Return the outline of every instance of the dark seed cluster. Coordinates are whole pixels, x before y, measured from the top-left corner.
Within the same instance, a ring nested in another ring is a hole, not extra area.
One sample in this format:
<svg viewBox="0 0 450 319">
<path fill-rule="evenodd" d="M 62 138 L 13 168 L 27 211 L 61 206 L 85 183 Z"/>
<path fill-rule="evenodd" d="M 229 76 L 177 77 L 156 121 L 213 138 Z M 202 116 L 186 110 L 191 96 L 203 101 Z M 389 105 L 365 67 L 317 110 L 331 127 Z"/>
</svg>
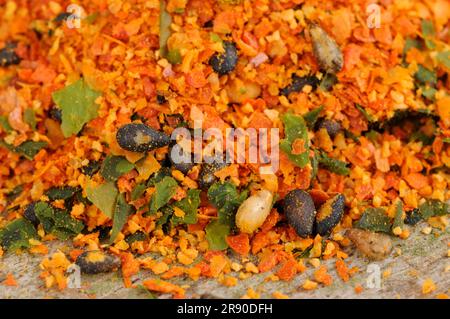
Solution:
<svg viewBox="0 0 450 319">
<path fill-rule="evenodd" d="M 329 235 L 334 228 L 340 221 L 344 213 L 345 198 L 341 193 L 328 200 L 320 207 L 317 213 L 314 203 L 311 197 L 306 191 L 296 189 L 290 192 L 285 196 L 283 208 L 285 214 L 288 222 L 296 231 L 299 236 L 306 237 L 316 234 L 323 236 Z"/>
</svg>

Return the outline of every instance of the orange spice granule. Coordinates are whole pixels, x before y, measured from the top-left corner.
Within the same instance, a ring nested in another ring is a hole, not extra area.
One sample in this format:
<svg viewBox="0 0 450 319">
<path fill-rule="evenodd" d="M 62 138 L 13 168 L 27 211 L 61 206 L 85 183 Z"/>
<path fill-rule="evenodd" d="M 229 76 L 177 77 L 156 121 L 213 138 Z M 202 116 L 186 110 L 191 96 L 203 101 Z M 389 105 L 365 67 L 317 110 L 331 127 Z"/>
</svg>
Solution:
<svg viewBox="0 0 450 319">
<path fill-rule="evenodd" d="M 385 270 L 386 271 L 383 271 L 382 275 L 384 279 L 385 277 L 385 279 L 390 277 L 392 274 L 392 270 L 393 269 L 389 268 Z"/>
<path fill-rule="evenodd" d="M 69 252 L 70 259 L 75 262 L 79 255 L 81 255 L 84 251 L 80 249 L 74 249 Z"/>
<path fill-rule="evenodd" d="M 248 234 L 243 233 L 235 236 L 227 236 L 226 241 L 232 250 L 236 252 L 238 254 L 244 256 L 248 255 L 248 254 L 250 250 L 250 243 Z"/>
<path fill-rule="evenodd" d="M 360 294 L 364 289 L 361 285 L 356 285 L 358 286 L 355 286 L 354 290 L 356 294 Z"/>
<path fill-rule="evenodd" d="M 153 273 L 157 275 L 158 275 L 165 273 L 168 269 L 169 271 L 169 266 L 164 262 L 155 262 L 150 268 Z"/>
<path fill-rule="evenodd" d="M 238 281 L 239 280 L 235 277 L 229 276 L 225 276 L 224 278 L 220 280 L 221 284 L 228 287 L 232 287 L 237 285 Z"/>
<path fill-rule="evenodd" d="M 12 273 L 8 273 L 6 276 L 6 277 L 2 284 L 6 286 L 18 286 L 17 282 Z"/>
<path fill-rule="evenodd" d="M 276 274 L 281 280 L 287 281 L 291 280 L 295 276 L 297 272 L 297 268 L 298 264 L 296 260 L 291 256 L 282 262 L 280 267 Z"/>
<path fill-rule="evenodd" d="M 64 274 L 71 263 L 70 262 L 65 255 L 65 254 L 60 251 L 56 251 L 50 258 L 46 258 L 41 262 L 40 266 L 44 271 L 40 274 L 40 278 L 44 279 L 46 287 L 49 288 L 56 284 L 57 284 L 59 290 L 64 290 L 67 286 L 67 279 Z"/>
<path fill-rule="evenodd" d="M 423 282 L 422 289 L 422 294 L 426 295 L 436 290 L 436 285 L 432 279 L 430 277 Z"/>
<path fill-rule="evenodd" d="M 176 266 L 175 266 L 171 268 L 163 274 L 161 276 L 162 279 L 168 279 L 176 277 L 182 276 L 185 272 L 186 271 L 184 267 Z"/>
<path fill-rule="evenodd" d="M 130 288 L 132 285 L 131 281 L 131 277 L 139 272 L 140 266 L 139 261 L 137 261 L 131 253 L 121 253 L 120 257 L 122 262 L 122 274 L 125 287 Z"/>
<path fill-rule="evenodd" d="M 348 267 L 345 265 L 344 261 L 340 260 L 336 260 L 336 264 L 335 262 L 337 272 L 340 278 L 345 282 L 346 282 L 350 279 Z"/>
<path fill-rule="evenodd" d="M 229 261 L 222 255 L 216 255 L 211 258 L 210 267 L 210 274 L 211 276 L 216 278 L 217 277 L 224 271 L 227 266 L 229 266 Z"/>
<path fill-rule="evenodd" d="M 306 271 L 307 269 L 307 268 L 304 264 L 303 260 L 302 259 L 298 261 L 297 266 L 297 271 L 300 273 L 302 273 Z"/>
<path fill-rule="evenodd" d="M 317 288 L 318 284 L 317 282 L 309 280 L 310 279 L 307 279 L 302 286 L 303 289 L 308 290 L 313 290 Z"/>
<path fill-rule="evenodd" d="M 279 299 L 289 299 L 289 296 L 278 291 L 274 291 L 276 292 L 273 292 L 272 296 L 274 297 L 272 298 Z"/>
<path fill-rule="evenodd" d="M 47 255 L 49 251 L 48 247 L 46 245 L 40 244 L 41 245 L 36 245 L 31 247 L 30 249 L 30 253 L 34 254 Z"/>
<path fill-rule="evenodd" d="M 183 298 L 184 294 L 185 294 L 185 290 L 179 286 L 166 281 L 164 281 L 156 279 L 150 279 L 143 282 L 144 286 L 151 291 L 159 292 L 164 293 L 168 293 L 172 294 L 175 298 Z"/>
<path fill-rule="evenodd" d="M 332 284 L 333 280 L 331 276 L 327 272 L 327 268 L 325 265 L 321 265 L 314 273 L 314 277 L 316 281 L 325 285 L 326 286 L 328 286 Z"/>
<path fill-rule="evenodd" d="M 252 288 L 248 288 L 246 293 L 243 297 L 242 295 L 242 299 L 259 299 L 261 295 Z"/>
<path fill-rule="evenodd" d="M 202 272 L 202 269 L 200 267 L 196 266 L 189 268 L 186 270 L 186 274 L 190 277 L 189 278 L 195 281 L 199 279 Z"/>
</svg>

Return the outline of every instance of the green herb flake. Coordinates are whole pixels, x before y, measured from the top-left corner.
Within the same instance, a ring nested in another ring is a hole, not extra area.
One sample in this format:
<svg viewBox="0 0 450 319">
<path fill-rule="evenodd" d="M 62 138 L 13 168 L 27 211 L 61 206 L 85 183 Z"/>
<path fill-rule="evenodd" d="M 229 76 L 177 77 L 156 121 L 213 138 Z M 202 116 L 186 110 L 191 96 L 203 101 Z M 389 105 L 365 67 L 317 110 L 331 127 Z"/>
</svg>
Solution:
<svg viewBox="0 0 450 319">
<path fill-rule="evenodd" d="M 403 211 L 403 204 L 401 200 L 398 200 L 396 206 L 396 210 L 394 219 L 392 227 L 392 232 L 395 228 L 400 227 L 401 230 L 402 229 L 404 228 Z"/>
<path fill-rule="evenodd" d="M 171 35 L 171 31 L 170 26 L 172 22 L 172 18 L 170 14 L 168 13 L 166 9 L 166 5 L 165 1 L 161 0 L 160 3 L 160 9 L 159 32 L 159 40 L 160 54 L 162 57 L 166 57 L 168 52 L 167 43 L 168 39 Z"/>
<path fill-rule="evenodd" d="M 172 207 L 167 205 L 166 205 L 159 209 L 159 211 L 162 215 L 161 216 L 158 220 L 156 224 L 157 227 L 162 227 L 164 232 L 168 224 L 168 223 L 170 219 L 173 215 L 174 211 Z"/>
<path fill-rule="evenodd" d="M 152 196 L 150 202 L 149 209 L 149 214 L 154 214 L 161 208 L 169 202 L 169 201 L 176 192 L 178 185 L 175 179 L 171 178 L 173 177 L 165 176 L 160 182 L 156 183 L 155 187 L 155 191 Z"/>
<path fill-rule="evenodd" d="M 21 218 L 13 221 L 6 225 L 4 228 L 0 229 L 0 244 L 2 248 L 6 250 L 13 251 L 24 248 L 30 248 L 29 240 L 38 237 L 37 233 L 35 229 L 31 223 L 25 219 Z"/>
<path fill-rule="evenodd" d="M 25 141 L 25 142 L 21 144 L 17 147 L 16 146 L 15 151 L 23 155 L 30 160 L 34 158 L 34 157 L 40 150 L 48 145 L 46 142 L 40 141 L 34 142 L 36 141 Z"/>
<path fill-rule="evenodd" d="M 438 91 L 434 88 L 429 87 L 425 86 L 422 86 L 421 89 L 422 96 L 431 101 L 435 101 L 435 96 L 437 92 Z"/>
<path fill-rule="evenodd" d="M 117 203 L 116 201 L 113 219 L 113 226 L 111 231 L 111 235 L 109 243 L 112 244 L 120 232 L 127 221 L 129 216 L 135 213 L 134 207 L 126 202 L 124 194 L 120 194 L 117 198 Z"/>
<path fill-rule="evenodd" d="M 424 132 L 420 131 L 414 131 L 410 136 L 409 140 L 412 141 L 418 141 L 422 142 L 423 145 L 431 145 L 433 142 L 435 137 L 426 135 Z"/>
<path fill-rule="evenodd" d="M 347 166 L 347 163 L 330 157 L 325 153 L 321 152 L 318 157 L 318 161 L 320 166 L 336 174 L 345 176 L 350 174 L 350 170 Z"/>
<path fill-rule="evenodd" d="M 147 182 L 147 186 L 149 187 L 154 186 L 158 183 L 162 181 L 165 177 L 170 177 L 171 175 L 170 169 L 165 167 L 163 167 L 150 178 L 149 179 Z"/>
<path fill-rule="evenodd" d="M 144 232 L 138 231 L 133 234 L 130 235 L 125 238 L 125 241 L 130 245 L 134 242 L 144 241 L 147 239 L 147 235 Z"/>
<path fill-rule="evenodd" d="M 13 130 L 10 124 L 9 125 L 8 117 L 6 116 L 0 116 L 0 125 L 5 132 L 8 133 L 12 132 Z"/>
<path fill-rule="evenodd" d="M 35 156 L 41 149 L 46 147 L 48 145 L 47 142 L 39 141 L 33 141 L 29 140 L 31 141 L 26 141 L 16 147 L 14 147 L 3 142 L 2 145 L 8 148 L 9 150 L 22 155 L 26 158 L 30 160 L 32 160 Z"/>
<path fill-rule="evenodd" d="M 384 209 L 371 207 L 365 210 L 362 215 L 360 219 L 356 222 L 355 227 L 357 228 L 364 229 L 376 232 L 380 232 L 391 233 L 391 225 L 390 218 L 386 214 Z"/>
<path fill-rule="evenodd" d="M 317 108 L 303 115 L 303 118 L 307 125 L 309 129 L 313 129 L 318 119 L 320 114 L 324 108 L 324 106 L 322 105 Z"/>
<path fill-rule="evenodd" d="M 419 64 L 418 66 L 418 70 L 415 74 L 415 77 L 418 82 L 425 85 L 426 84 L 433 86 L 437 84 L 437 75 L 435 71 L 432 71 Z"/>
<path fill-rule="evenodd" d="M 142 183 L 141 184 L 137 184 L 134 188 L 131 193 L 131 200 L 133 201 L 139 199 L 144 193 L 147 188 L 146 184 Z"/>
<path fill-rule="evenodd" d="M 366 133 L 365 134 L 366 137 L 373 142 L 377 140 L 378 136 L 380 135 L 377 131 L 373 130 L 371 130 Z"/>
<path fill-rule="evenodd" d="M 23 185 L 19 185 L 15 187 L 7 194 L 6 198 L 8 201 L 12 201 L 16 199 L 23 191 L 24 190 L 24 186 Z"/>
<path fill-rule="evenodd" d="M 54 228 L 52 232 L 61 240 L 65 240 L 78 234 L 83 230 L 85 226 L 84 226 L 83 222 L 72 217 L 68 211 L 55 211 L 55 224 Z"/>
<path fill-rule="evenodd" d="M 298 260 L 305 258 L 309 258 L 311 250 L 312 250 L 313 246 L 311 246 L 309 247 L 302 251 L 303 250 L 294 250 L 293 253 L 294 258 L 296 258 Z"/>
<path fill-rule="evenodd" d="M 302 168 L 306 166 L 309 162 L 309 141 L 308 137 L 307 126 L 303 118 L 295 115 L 291 113 L 286 113 L 281 118 L 284 125 L 285 135 L 285 139 L 281 140 L 280 145 L 281 150 L 285 152 L 290 160 L 296 165 Z M 292 154 L 292 145 L 296 139 L 301 139 L 304 143 L 304 147 L 305 151 L 300 154 Z"/>
<path fill-rule="evenodd" d="M 118 190 L 113 182 L 109 182 L 93 187 L 88 186 L 86 189 L 87 198 L 108 217 L 112 219 L 115 206 L 116 199 L 118 195 Z"/>
<path fill-rule="evenodd" d="M 221 43 L 222 41 L 222 40 L 218 34 L 211 32 L 209 33 L 210 37 L 210 40 L 217 43 Z"/>
<path fill-rule="evenodd" d="M 409 38 L 406 38 L 403 52 L 403 56 L 405 57 L 408 51 L 413 48 L 420 50 L 422 49 L 422 44 L 420 40 L 411 38 L 407 37 Z"/>
<path fill-rule="evenodd" d="M 450 51 L 445 51 L 438 53 L 436 57 L 437 61 L 443 65 L 448 69 L 450 70 Z"/>
<path fill-rule="evenodd" d="M 24 120 L 34 131 L 36 128 L 37 122 L 34 110 L 30 108 L 27 108 L 24 112 Z"/>
<path fill-rule="evenodd" d="M 352 132 L 346 129 L 344 129 L 344 136 L 347 138 L 349 138 L 353 140 L 354 142 L 359 143 L 360 143 L 359 137 L 357 136 Z"/>
<path fill-rule="evenodd" d="M 78 134 L 86 123 L 98 116 L 98 105 L 94 102 L 101 94 L 101 93 L 90 88 L 82 77 L 81 79 L 52 94 L 53 100 L 62 111 L 62 120 L 61 127 L 63 134 L 66 138 L 74 134 Z"/>
<path fill-rule="evenodd" d="M 177 49 L 172 49 L 174 50 L 169 50 L 166 57 L 170 64 L 174 65 L 179 64 L 182 62 L 182 57 L 180 51 Z"/>
<path fill-rule="evenodd" d="M 239 193 L 235 185 L 229 182 L 223 183 L 216 183 L 211 186 L 208 191 L 208 199 L 218 210 L 218 219 L 209 223 L 206 228 L 206 238 L 209 244 L 209 248 L 212 250 L 222 250 L 227 248 L 226 238 L 234 225 L 234 217 L 237 209 L 240 205 L 248 196 L 248 192 L 246 191 Z"/>
<path fill-rule="evenodd" d="M 76 192 L 78 192 L 80 189 L 76 187 L 64 186 L 62 187 L 53 187 L 46 191 L 45 194 L 50 200 L 65 200 L 70 198 L 74 196 Z"/>
<path fill-rule="evenodd" d="M 422 34 L 425 40 L 425 43 L 428 49 L 433 49 L 437 46 L 436 45 L 431 39 L 431 38 L 435 37 L 435 30 L 432 21 L 428 20 L 422 20 L 421 24 Z"/>
<path fill-rule="evenodd" d="M 223 250 L 229 247 L 226 241 L 226 237 L 230 234 L 231 226 L 220 221 L 216 220 L 211 222 L 207 225 L 205 229 L 206 233 L 206 238 L 209 245 L 209 249 L 214 250 Z"/>
<path fill-rule="evenodd" d="M 96 20 L 100 14 L 98 13 L 100 12 L 95 12 L 91 14 L 86 17 L 85 20 L 88 24 L 93 24 Z"/>
<path fill-rule="evenodd" d="M 134 168 L 134 164 L 130 163 L 124 156 L 114 156 L 109 155 L 105 159 L 102 164 L 100 171 L 101 176 L 106 180 L 112 182 L 116 181 L 120 176 L 129 172 Z"/>
<path fill-rule="evenodd" d="M 427 219 L 431 217 L 438 216 L 443 216 L 449 214 L 450 214 L 450 206 L 448 203 L 439 201 L 440 200 L 429 199 L 419 206 L 419 213 L 421 214 L 422 218 L 426 220 Z"/>
<path fill-rule="evenodd" d="M 368 113 L 363 106 L 362 106 L 358 104 L 355 105 L 355 106 L 362 114 L 366 120 L 370 123 L 374 122 L 374 120 L 373 116 Z"/>
<path fill-rule="evenodd" d="M 183 218 L 173 216 L 171 220 L 174 225 L 182 223 L 187 224 L 196 224 L 198 220 L 197 213 L 198 207 L 200 203 L 200 190 L 194 189 L 189 189 L 186 197 L 179 201 L 174 203 L 173 207 L 174 206 L 182 210 L 185 214 Z"/>
<path fill-rule="evenodd" d="M 311 159 L 311 164 L 312 168 L 311 173 L 311 183 L 315 178 L 317 175 L 317 174 L 319 167 L 319 158 L 320 154 L 316 151 Z"/>
<path fill-rule="evenodd" d="M 185 8 L 179 7 L 181 8 L 175 8 L 173 12 L 179 14 L 183 14 L 185 12 Z"/>
<path fill-rule="evenodd" d="M 83 222 L 72 217 L 68 211 L 57 209 L 54 208 L 47 203 L 41 202 L 35 204 L 34 208 L 36 216 L 42 224 L 45 232 L 57 236 L 61 240 L 65 240 L 78 234 L 85 228 Z"/>
</svg>

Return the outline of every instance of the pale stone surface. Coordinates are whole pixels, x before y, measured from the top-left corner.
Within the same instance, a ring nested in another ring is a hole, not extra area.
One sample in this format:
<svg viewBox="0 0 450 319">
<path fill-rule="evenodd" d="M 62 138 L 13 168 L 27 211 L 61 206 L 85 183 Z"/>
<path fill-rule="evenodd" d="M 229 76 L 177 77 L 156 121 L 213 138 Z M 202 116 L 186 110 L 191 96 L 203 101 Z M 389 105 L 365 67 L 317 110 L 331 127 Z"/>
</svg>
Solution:
<svg viewBox="0 0 450 319">
<path fill-rule="evenodd" d="M 349 282 L 345 283 L 336 275 L 333 264 L 329 268 L 335 282 L 330 286 L 307 292 L 300 287 L 306 279 L 312 278 L 313 268 L 309 264 L 306 272 L 297 276 L 292 282 L 264 282 L 269 274 L 260 274 L 239 282 L 235 287 L 226 287 L 213 280 L 202 279 L 196 282 L 188 279 L 180 279 L 172 281 L 178 284 L 191 286 L 187 289 L 187 297 L 192 298 L 238 298 L 243 296 L 249 287 L 260 293 L 262 298 L 271 298 L 274 291 L 278 291 L 288 295 L 292 298 L 434 298 L 439 293 L 450 293 L 450 272 L 444 272 L 450 265 L 450 260 L 447 256 L 450 233 L 448 229 L 444 232 L 435 229 L 429 236 L 419 232 L 426 224 L 421 224 L 415 227 L 411 237 L 407 240 L 394 239 L 394 250 L 401 249 L 402 253 L 399 257 L 393 252 L 389 258 L 380 262 L 372 263 L 360 257 L 357 253 L 350 249 L 351 255 L 347 262 L 351 262 L 349 267 L 356 266 L 361 269 Z M 67 289 L 62 292 L 52 289 L 44 289 L 42 280 L 38 278 L 40 272 L 39 265 L 42 258 L 24 253 L 20 255 L 7 254 L 0 259 L 0 282 L 4 279 L 7 273 L 13 273 L 19 285 L 18 287 L 6 287 L 0 284 L 0 298 L 94 298 L 148 298 L 149 294 L 143 289 L 127 289 L 123 287 L 120 273 L 115 273 L 96 275 L 82 275 L 82 289 Z M 368 288 L 367 281 L 370 274 L 367 271 L 370 264 L 379 265 L 382 278 L 380 288 Z M 422 295 L 422 282 L 429 277 L 438 285 L 436 291 L 426 296 Z M 139 275 L 134 278 L 133 282 L 138 285 L 144 279 L 153 277 L 150 271 L 142 270 Z M 63 251 L 69 251 L 69 247 L 56 243 L 51 245 L 52 252 L 59 248 Z M 364 289 L 362 293 L 356 294 L 353 288 L 357 285 L 361 285 Z M 390 269 L 392 273 L 389 277 L 383 279 L 383 272 Z M 326 264 L 331 264 L 335 261 L 327 261 Z M 163 294 L 162 298 L 171 297 Z"/>
</svg>

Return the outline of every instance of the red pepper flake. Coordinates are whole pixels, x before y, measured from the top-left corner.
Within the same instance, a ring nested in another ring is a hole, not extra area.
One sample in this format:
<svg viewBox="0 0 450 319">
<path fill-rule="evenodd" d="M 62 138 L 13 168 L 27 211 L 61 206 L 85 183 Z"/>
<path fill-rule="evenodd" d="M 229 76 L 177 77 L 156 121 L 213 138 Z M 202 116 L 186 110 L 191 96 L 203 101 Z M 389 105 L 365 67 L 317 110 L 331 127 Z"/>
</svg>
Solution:
<svg viewBox="0 0 450 319">
<path fill-rule="evenodd" d="M 316 281 L 321 283 L 327 286 L 331 285 L 333 281 L 332 277 L 327 273 L 327 269 L 325 265 L 321 265 L 314 273 L 314 277 Z"/>
<path fill-rule="evenodd" d="M 249 235 L 243 233 L 235 236 L 227 236 L 226 241 L 232 250 L 233 250 L 240 255 L 245 256 L 249 254 L 250 248 Z"/>
<path fill-rule="evenodd" d="M 346 282 L 350 279 L 348 267 L 346 265 L 344 261 L 340 260 L 336 260 L 336 269 L 339 276 L 344 282 Z"/>
<path fill-rule="evenodd" d="M 156 279 L 150 279 L 143 282 L 144 286 L 151 291 L 159 292 L 164 293 L 171 293 L 174 297 L 175 298 L 183 298 L 185 293 L 185 290 L 179 286 L 166 281 L 164 281 Z"/>
<path fill-rule="evenodd" d="M 124 284 L 126 288 L 128 288 L 132 287 L 131 278 L 131 276 L 136 274 L 139 272 L 140 264 L 134 257 L 133 254 L 129 253 L 122 253 L 120 257 L 122 262 L 122 272 Z"/>
<path fill-rule="evenodd" d="M 17 282 L 14 277 L 12 273 L 8 273 L 5 280 L 3 281 L 3 285 L 8 286 L 18 286 Z"/>
<path fill-rule="evenodd" d="M 363 287 L 360 285 L 356 285 L 358 286 L 355 286 L 354 290 L 356 294 L 360 294 L 363 290 Z"/>
<path fill-rule="evenodd" d="M 291 256 L 286 259 L 286 260 L 282 262 L 281 266 L 277 272 L 277 275 L 281 280 L 288 281 L 292 280 L 293 278 L 297 273 L 297 261 Z"/>
</svg>

